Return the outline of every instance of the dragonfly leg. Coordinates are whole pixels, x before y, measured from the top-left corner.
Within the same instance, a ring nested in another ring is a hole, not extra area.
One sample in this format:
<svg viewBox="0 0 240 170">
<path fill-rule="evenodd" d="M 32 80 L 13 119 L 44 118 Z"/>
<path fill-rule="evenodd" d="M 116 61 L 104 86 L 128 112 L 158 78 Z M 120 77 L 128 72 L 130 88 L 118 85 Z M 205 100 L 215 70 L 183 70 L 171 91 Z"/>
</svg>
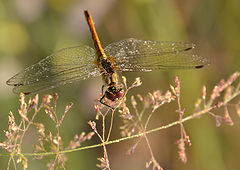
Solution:
<svg viewBox="0 0 240 170">
<path fill-rule="evenodd" d="M 102 86 L 102 95 L 104 91 L 104 88 L 108 85 L 105 84 L 103 85 Z M 104 96 L 104 95 L 103 94 L 103 96 Z"/>
<path fill-rule="evenodd" d="M 105 94 L 104 94 L 99 101 L 100 103 L 112 109 L 114 109 L 114 108 L 104 102 L 103 101 L 104 97 L 105 99 Z"/>
</svg>

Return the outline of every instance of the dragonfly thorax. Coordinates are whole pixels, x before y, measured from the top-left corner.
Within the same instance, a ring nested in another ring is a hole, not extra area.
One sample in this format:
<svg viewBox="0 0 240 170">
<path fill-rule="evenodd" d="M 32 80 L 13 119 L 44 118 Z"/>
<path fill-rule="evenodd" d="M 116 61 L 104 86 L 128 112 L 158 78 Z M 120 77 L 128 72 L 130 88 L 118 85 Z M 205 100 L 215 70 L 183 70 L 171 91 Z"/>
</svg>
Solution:
<svg viewBox="0 0 240 170">
<path fill-rule="evenodd" d="M 101 68 L 102 66 L 102 70 L 101 71 L 106 74 L 110 74 L 114 73 L 116 69 L 112 61 L 110 60 L 112 59 L 102 59 L 100 62 L 101 67 L 100 65 Z"/>
</svg>

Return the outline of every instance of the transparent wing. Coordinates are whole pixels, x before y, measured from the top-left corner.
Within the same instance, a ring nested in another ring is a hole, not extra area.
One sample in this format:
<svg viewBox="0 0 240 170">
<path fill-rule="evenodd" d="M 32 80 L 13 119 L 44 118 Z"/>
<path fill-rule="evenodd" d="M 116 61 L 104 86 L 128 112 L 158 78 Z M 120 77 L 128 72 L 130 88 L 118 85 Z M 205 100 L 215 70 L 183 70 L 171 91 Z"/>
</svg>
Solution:
<svg viewBox="0 0 240 170">
<path fill-rule="evenodd" d="M 13 90 L 16 94 L 22 92 L 27 94 L 32 93 L 38 92 L 44 90 L 50 89 L 60 85 L 64 85 L 64 84 L 79 80 L 87 79 L 93 77 L 99 76 L 100 74 L 99 70 L 94 62 L 96 58 L 95 54 L 95 50 L 87 46 L 81 47 L 72 47 L 63 49 L 45 58 L 39 62 L 33 65 L 28 67 L 22 71 L 15 75 L 7 81 L 7 85 L 15 86 Z"/>
<path fill-rule="evenodd" d="M 123 40 L 109 45 L 104 49 L 104 51 L 108 57 L 114 57 L 118 70 L 123 71 L 149 71 L 159 69 L 166 69 L 170 68 L 179 69 L 187 69 L 200 68 L 204 66 L 209 64 L 209 60 L 203 57 L 193 54 L 188 51 L 192 49 L 196 46 L 191 43 L 175 42 L 171 42 L 147 41 L 130 38 L 130 39 Z"/>
</svg>

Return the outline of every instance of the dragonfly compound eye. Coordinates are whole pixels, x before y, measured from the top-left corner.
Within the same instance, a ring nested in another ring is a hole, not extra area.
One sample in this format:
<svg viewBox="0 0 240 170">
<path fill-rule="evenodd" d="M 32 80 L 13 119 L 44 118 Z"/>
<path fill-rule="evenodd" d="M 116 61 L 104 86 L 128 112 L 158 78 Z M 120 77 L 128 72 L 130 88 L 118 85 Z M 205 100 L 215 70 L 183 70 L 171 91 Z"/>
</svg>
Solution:
<svg viewBox="0 0 240 170">
<path fill-rule="evenodd" d="M 113 94 L 113 93 L 106 91 L 105 94 L 106 98 L 112 101 L 114 101 L 116 99 L 116 95 Z"/>
<path fill-rule="evenodd" d="M 124 93 L 124 91 L 123 90 L 119 90 L 121 91 L 117 92 L 116 97 L 119 98 L 123 97 Z"/>
</svg>

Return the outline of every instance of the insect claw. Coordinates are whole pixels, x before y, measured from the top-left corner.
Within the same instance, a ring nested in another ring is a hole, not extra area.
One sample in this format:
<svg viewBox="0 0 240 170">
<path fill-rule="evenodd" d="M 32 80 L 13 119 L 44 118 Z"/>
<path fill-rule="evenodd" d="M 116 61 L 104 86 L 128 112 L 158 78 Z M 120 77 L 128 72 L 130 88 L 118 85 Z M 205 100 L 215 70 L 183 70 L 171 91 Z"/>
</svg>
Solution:
<svg viewBox="0 0 240 170">
<path fill-rule="evenodd" d="M 104 94 L 99 101 L 100 103 L 108 107 L 109 109 L 110 107 L 113 111 L 115 108 L 103 102 L 104 97 L 105 99 L 105 94 Z"/>
</svg>

